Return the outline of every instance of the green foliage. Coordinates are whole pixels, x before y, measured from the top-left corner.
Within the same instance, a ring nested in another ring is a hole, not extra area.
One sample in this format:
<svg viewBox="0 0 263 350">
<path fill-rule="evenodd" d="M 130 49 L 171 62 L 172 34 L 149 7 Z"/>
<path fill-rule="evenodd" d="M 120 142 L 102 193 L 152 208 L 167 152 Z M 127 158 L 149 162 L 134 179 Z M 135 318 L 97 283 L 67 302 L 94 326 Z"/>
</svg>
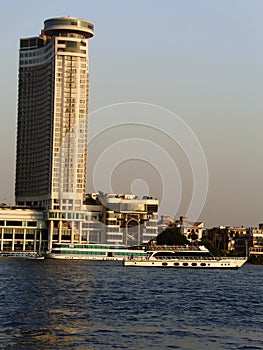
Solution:
<svg viewBox="0 0 263 350">
<path fill-rule="evenodd" d="M 190 237 L 192 241 L 194 241 L 198 240 L 199 237 L 197 236 L 199 235 L 194 232 L 192 232 L 189 237 L 189 239 Z"/>
<path fill-rule="evenodd" d="M 204 246 L 215 256 L 219 256 L 220 254 L 220 253 L 216 247 L 214 247 L 213 242 L 208 239 L 202 239 L 201 241 Z"/>
<path fill-rule="evenodd" d="M 189 242 L 184 235 L 181 234 L 180 229 L 181 228 L 168 228 L 162 232 L 157 236 L 156 241 L 158 245 L 182 245 L 189 244 Z"/>
<path fill-rule="evenodd" d="M 263 265 L 263 256 L 261 255 L 255 256 L 257 255 L 251 255 L 249 258 L 248 262 L 252 264 L 259 265 Z"/>
</svg>

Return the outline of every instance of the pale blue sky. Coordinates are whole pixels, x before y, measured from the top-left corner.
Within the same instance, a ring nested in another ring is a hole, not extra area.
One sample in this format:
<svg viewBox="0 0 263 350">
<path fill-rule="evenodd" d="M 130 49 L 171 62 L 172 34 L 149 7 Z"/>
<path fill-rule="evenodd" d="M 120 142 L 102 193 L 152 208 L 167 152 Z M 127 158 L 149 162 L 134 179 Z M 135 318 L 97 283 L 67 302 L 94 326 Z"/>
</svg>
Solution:
<svg viewBox="0 0 263 350">
<path fill-rule="evenodd" d="M 209 172 L 209 186 L 207 200 L 199 219 L 204 220 L 206 225 L 233 225 L 256 226 L 263 221 L 263 142 L 262 138 L 263 122 L 263 0 L 167 0 L 163 1 L 143 0 L 49 1 L 11 0 L 1 5 L 0 37 L 2 46 L 0 68 L 1 72 L 0 153 L 1 169 L 0 202 L 14 203 L 16 111 L 17 107 L 17 79 L 19 38 L 38 35 L 46 18 L 71 15 L 92 21 L 95 25 L 95 36 L 90 41 L 90 113 L 104 106 L 131 101 L 153 104 L 169 110 L 182 118 L 189 126 L 198 139 L 205 153 Z M 118 141 L 118 135 L 126 139 L 139 135 L 141 139 L 150 139 L 170 154 L 179 170 L 181 181 L 186 183 L 182 188 L 182 203 L 176 215 L 185 215 L 193 186 L 189 174 L 191 166 L 183 165 L 183 151 L 177 150 L 177 146 L 169 143 L 161 133 L 155 135 L 148 127 L 144 133 L 135 129 L 133 135 L 115 128 L 115 135 L 103 134 L 90 146 L 88 178 L 91 190 L 92 168 L 96 162 L 96 157 L 114 142 Z M 121 164 L 116 170 L 113 189 L 117 192 L 126 191 L 131 184 L 125 182 L 134 167 Z M 161 190 L 158 180 L 166 178 L 161 172 L 155 179 L 146 179 L 150 173 L 140 174 L 144 166 L 135 167 L 136 171 L 130 181 L 142 178 L 154 183 L 149 188 L 153 195 L 158 195 Z M 103 130 L 103 117 L 93 112 L 89 120 L 90 133 L 98 124 Z M 173 119 L 160 115 L 173 131 Z M 166 205 L 168 213 L 174 203 L 167 201 Z M 107 116 L 112 119 L 114 111 Z M 158 114 L 153 113 L 153 118 L 158 118 Z M 142 124 L 144 118 L 142 110 Z M 145 166 L 148 160 L 144 159 Z"/>
</svg>

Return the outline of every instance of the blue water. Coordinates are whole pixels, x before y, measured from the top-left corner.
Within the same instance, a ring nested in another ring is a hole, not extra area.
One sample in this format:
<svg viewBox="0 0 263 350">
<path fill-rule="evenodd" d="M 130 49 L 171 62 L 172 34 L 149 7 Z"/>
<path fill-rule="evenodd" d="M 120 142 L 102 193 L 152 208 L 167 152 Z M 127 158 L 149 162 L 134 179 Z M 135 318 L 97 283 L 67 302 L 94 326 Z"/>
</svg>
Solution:
<svg viewBox="0 0 263 350">
<path fill-rule="evenodd" d="M 203 270 L 140 268 L 124 268 L 117 262 L 63 261 L 50 260 L 24 261 L 0 259 L 0 349 L 103 349 L 196 349 L 200 350 L 227 349 L 263 349 L 263 309 L 262 305 L 263 287 L 263 266 L 245 266 L 238 270 Z"/>
</svg>

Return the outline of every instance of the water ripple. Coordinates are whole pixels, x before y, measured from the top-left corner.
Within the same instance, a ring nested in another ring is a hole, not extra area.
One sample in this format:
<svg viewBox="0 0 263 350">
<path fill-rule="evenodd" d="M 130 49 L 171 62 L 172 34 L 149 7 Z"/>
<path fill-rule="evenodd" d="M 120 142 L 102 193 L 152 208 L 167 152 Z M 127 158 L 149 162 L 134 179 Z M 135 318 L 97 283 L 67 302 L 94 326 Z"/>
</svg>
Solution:
<svg viewBox="0 0 263 350">
<path fill-rule="evenodd" d="M 0 305 L 1 309 L 0 348 L 17 350 L 54 349 L 94 349 L 98 350 L 115 349 L 191 349 L 228 350 L 263 349 L 262 329 L 263 325 L 263 314 L 261 302 L 263 268 L 259 266 L 246 266 L 236 271 L 175 270 L 167 269 L 124 268 L 117 262 L 65 261 L 46 260 L 42 261 L 18 261 L 1 259 L 0 264 L 1 277 L 0 286 Z"/>
</svg>

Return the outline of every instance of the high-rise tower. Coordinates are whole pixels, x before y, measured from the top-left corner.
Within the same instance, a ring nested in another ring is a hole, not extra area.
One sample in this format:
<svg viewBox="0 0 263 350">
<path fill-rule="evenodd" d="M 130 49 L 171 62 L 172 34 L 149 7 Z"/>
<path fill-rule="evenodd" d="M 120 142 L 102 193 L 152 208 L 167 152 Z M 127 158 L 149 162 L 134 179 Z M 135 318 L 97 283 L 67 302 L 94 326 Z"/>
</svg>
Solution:
<svg viewBox="0 0 263 350">
<path fill-rule="evenodd" d="M 15 189 L 16 203 L 26 205 L 43 207 L 47 209 L 58 209 L 62 207 L 75 210 L 79 209 L 86 193 L 87 126 L 89 81 L 88 82 L 88 39 L 94 35 L 94 26 L 91 22 L 72 17 L 51 18 L 44 22 L 44 28 L 39 36 L 20 40 L 18 111 L 16 168 L 16 184 Z"/>
</svg>

